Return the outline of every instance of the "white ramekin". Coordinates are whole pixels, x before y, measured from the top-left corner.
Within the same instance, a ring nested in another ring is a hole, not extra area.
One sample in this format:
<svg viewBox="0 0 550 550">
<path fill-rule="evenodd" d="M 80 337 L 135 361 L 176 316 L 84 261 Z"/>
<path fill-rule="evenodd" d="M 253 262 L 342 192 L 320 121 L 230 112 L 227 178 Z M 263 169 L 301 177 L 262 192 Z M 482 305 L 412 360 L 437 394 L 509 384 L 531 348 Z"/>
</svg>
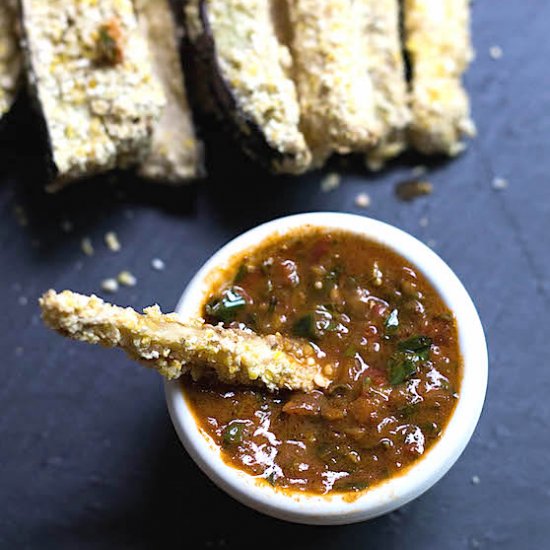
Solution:
<svg viewBox="0 0 550 550">
<path fill-rule="evenodd" d="M 285 492 L 259 482 L 252 476 L 225 464 L 221 458 L 219 449 L 209 437 L 199 429 L 178 382 L 167 382 L 165 386 L 166 399 L 172 421 L 180 439 L 188 452 L 201 469 L 222 489 L 239 501 L 258 511 L 285 520 L 307 524 L 330 525 L 352 523 L 375 517 L 394 510 L 422 494 L 440 479 L 458 459 L 471 437 L 480 416 L 486 391 L 488 368 L 487 350 L 483 329 L 472 300 L 455 274 L 431 249 L 407 233 L 377 220 L 355 215 L 339 213 L 307 213 L 281 218 L 254 228 L 225 245 L 196 274 L 181 297 L 177 310 L 181 316 L 198 316 L 208 288 L 208 275 L 230 263 L 231 258 L 256 245 L 271 235 L 282 235 L 299 227 L 316 227 L 346 230 L 372 239 L 389 247 L 417 266 L 433 285 L 456 316 L 463 363 L 463 376 L 458 404 L 440 440 L 433 445 L 426 455 L 404 473 L 374 487 L 350 502 L 341 495 L 320 496 Z"/>
</svg>

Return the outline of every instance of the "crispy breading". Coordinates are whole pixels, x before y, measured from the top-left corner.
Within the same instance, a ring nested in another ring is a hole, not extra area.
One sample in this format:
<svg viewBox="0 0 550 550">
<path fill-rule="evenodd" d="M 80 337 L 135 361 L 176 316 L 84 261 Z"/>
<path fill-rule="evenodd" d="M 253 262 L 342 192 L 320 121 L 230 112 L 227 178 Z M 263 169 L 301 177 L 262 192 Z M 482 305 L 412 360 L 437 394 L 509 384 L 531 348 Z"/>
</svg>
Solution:
<svg viewBox="0 0 550 550">
<path fill-rule="evenodd" d="M 410 142 L 417 150 L 425 154 L 441 154 L 455 155 L 464 149 L 463 137 L 475 135 L 475 127 L 470 117 L 469 100 L 461 79 L 473 56 L 469 27 L 470 21 L 469 0 L 404 0 L 404 13 L 405 45 L 410 59 L 412 71 L 412 107 L 413 119 L 409 131 Z"/>
<path fill-rule="evenodd" d="M 123 308 L 106 303 L 95 296 L 86 296 L 67 291 L 60 293 L 50 290 L 40 298 L 43 319 L 46 325 L 63 335 L 80 341 L 123 349 L 130 357 L 158 371 L 168 379 L 174 379 L 189 371 L 194 379 L 214 373 L 221 380 L 228 383 L 255 385 L 263 385 L 270 390 L 287 389 L 307 391 L 326 386 L 330 383 L 321 373 L 321 367 L 314 362 L 312 348 L 306 343 L 292 341 L 279 335 L 261 337 L 253 333 L 204 324 L 201 320 L 184 322 L 177 314 L 162 315 L 158 306 L 147 308 L 142 315 L 130 308 Z"/>
<path fill-rule="evenodd" d="M 190 0 L 186 5 L 186 18 L 191 39 L 196 43 L 204 39 L 203 32 L 211 33 L 215 51 L 211 54 L 216 58 L 212 70 L 219 71 L 236 104 L 236 110 L 260 130 L 270 148 L 278 153 L 279 158 L 274 161 L 272 167 L 276 172 L 301 173 L 310 168 L 311 154 L 300 128 L 300 111 L 295 84 L 289 74 L 292 62 L 288 48 L 278 39 L 271 0 Z M 206 30 L 201 20 L 202 16 L 207 17 Z M 243 124 L 242 131 L 246 133 L 248 128 Z"/>
<path fill-rule="evenodd" d="M 135 0 L 140 27 L 147 41 L 152 57 L 153 68 L 156 76 L 161 83 L 168 102 L 159 121 L 155 124 L 152 139 L 151 149 L 139 168 L 141 176 L 161 182 L 177 184 L 197 178 L 202 172 L 202 147 L 196 136 L 191 109 L 187 97 L 184 78 L 179 55 L 179 32 L 168 0 Z"/>
<path fill-rule="evenodd" d="M 376 141 L 378 130 L 375 120 L 372 83 L 369 76 L 367 60 L 362 51 L 359 27 L 354 20 L 352 0 L 287 0 L 288 14 L 292 29 L 292 50 L 295 61 L 295 73 L 303 120 L 303 127 L 308 141 L 315 152 L 319 164 L 332 152 L 347 153 L 354 151 L 364 151 Z"/>
<path fill-rule="evenodd" d="M 24 44 L 31 88 L 44 117 L 51 148 L 52 160 L 57 173 L 54 189 L 66 181 L 115 168 L 122 168 L 139 162 L 149 150 L 153 125 L 159 117 L 166 102 L 161 87 L 153 75 L 147 44 L 140 32 L 131 0 L 21 0 L 21 15 Z"/>
<path fill-rule="evenodd" d="M 399 0 L 355 0 L 353 5 L 354 9 L 354 19 L 359 26 L 361 33 L 361 53 L 367 61 L 369 74 L 372 79 L 375 114 L 380 131 L 380 142 L 367 153 L 367 164 L 372 169 L 378 169 L 389 159 L 396 156 L 406 148 L 406 128 L 411 118 L 405 68 L 402 52 L 400 30 L 400 7 Z"/>
<path fill-rule="evenodd" d="M 0 4 L 0 118 L 9 110 L 15 98 L 17 92 L 21 67 L 21 59 L 19 47 L 17 42 L 15 8 L 13 0 L 3 0 Z"/>
</svg>

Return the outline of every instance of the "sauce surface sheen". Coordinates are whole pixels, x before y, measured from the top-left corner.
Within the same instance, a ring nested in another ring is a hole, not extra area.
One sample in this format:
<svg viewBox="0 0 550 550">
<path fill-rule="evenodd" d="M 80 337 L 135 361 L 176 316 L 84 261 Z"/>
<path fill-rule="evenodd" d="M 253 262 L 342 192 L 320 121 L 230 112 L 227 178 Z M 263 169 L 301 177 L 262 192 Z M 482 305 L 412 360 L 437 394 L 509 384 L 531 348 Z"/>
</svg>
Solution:
<svg viewBox="0 0 550 550">
<path fill-rule="evenodd" d="M 462 370 L 455 319 L 435 290 L 418 270 L 396 253 L 377 243 L 347 232 L 314 229 L 267 241 L 236 260 L 221 280 L 215 282 L 204 305 L 204 317 L 210 323 L 249 329 L 260 334 L 279 333 L 308 340 L 325 372 L 334 381 L 328 390 L 308 394 L 288 392 L 272 394 L 260 388 L 236 388 L 216 384 L 184 380 L 184 390 L 198 423 L 220 447 L 225 462 L 281 488 L 317 493 L 361 491 L 397 474 L 424 455 L 441 434 L 457 402 Z"/>
</svg>

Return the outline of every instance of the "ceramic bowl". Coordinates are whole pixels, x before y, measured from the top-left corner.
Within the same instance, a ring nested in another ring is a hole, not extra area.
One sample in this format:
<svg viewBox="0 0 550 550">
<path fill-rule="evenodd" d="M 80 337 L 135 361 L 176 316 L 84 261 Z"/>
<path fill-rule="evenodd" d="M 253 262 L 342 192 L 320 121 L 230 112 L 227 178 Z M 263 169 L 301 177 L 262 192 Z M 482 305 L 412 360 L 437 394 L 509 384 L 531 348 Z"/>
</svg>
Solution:
<svg viewBox="0 0 550 550">
<path fill-rule="evenodd" d="M 176 380 L 165 384 L 166 399 L 172 421 L 179 437 L 189 454 L 210 479 L 234 498 L 253 509 L 284 520 L 308 524 L 327 525 L 344 524 L 366 520 L 394 510 L 421 495 L 439 480 L 453 465 L 469 442 L 480 416 L 485 396 L 488 371 L 487 349 L 483 329 L 473 302 L 459 279 L 437 254 L 417 239 L 403 231 L 380 221 L 361 216 L 339 213 L 308 213 L 281 218 L 259 226 L 239 236 L 221 248 L 196 274 L 184 292 L 177 307 L 177 312 L 184 317 L 200 315 L 212 275 L 217 270 L 230 265 L 233 257 L 259 244 L 266 238 L 294 231 L 298 228 L 317 227 L 327 229 L 346 230 L 379 242 L 403 256 L 424 274 L 456 316 L 460 347 L 463 359 L 463 377 L 460 390 L 460 397 L 454 412 L 440 438 L 423 457 L 402 473 L 366 491 L 351 501 L 341 494 L 323 496 L 278 490 L 227 464 L 222 460 L 219 449 L 209 436 L 200 430 L 186 401 L 181 385 Z"/>
</svg>

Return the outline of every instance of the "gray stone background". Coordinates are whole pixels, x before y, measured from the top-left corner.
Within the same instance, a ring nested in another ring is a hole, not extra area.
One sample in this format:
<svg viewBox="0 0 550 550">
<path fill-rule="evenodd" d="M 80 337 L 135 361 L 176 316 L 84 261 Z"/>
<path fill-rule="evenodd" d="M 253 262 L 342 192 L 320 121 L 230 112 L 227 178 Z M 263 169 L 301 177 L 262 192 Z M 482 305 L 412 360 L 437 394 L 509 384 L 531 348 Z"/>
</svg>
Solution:
<svg viewBox="0 0 550 550">
<path fill-rule="evenodd" d="M 272 178 L 243 160 L 226 140 L 212 135 L 208 166 L 213 176 L 203 184 L 182 190 L 166 190 L 139 182 L 131 176 L 99 178 L 51 197 L 42 191 L 42 157 L 25 97 L 21 99 L 0 133 L 0 371 L 0 548 L 289 548 L 540 549 L 550 547 L 550 512 L 549 424 L 550 412 L 549 328 L 550 110 L 550 3 L 542 0 L 479 0 L 473 4 L 473 25 L 477 58 L 467 77 L 479 133 L 466 154 L 452 162 L 431 164 L 428 178 L 434 185 L 433 196 L 402 204 L 394 195 L 395 183 L 408 178 L 420 159 L 406 158 L 379 175 L 366 175 L 357 161 L 344 170 L 341 187 L 329 193 L 320 192 L 321 173 L 296 179 Z M 98 293 L 101 280 L 127 268 L 139 279 L 136 287 L 119 291 L 114 298 L 118 303 L 140 307 L 156 302 L 169 311 L 194 272 L 218 247 L 247 228 L 286 213 L 326 210 L 362 213 L 395 224 L 431 244 L 461 277 L 477 305 L 487 333 L 490 355 L 490 384 L 484 413 L 470 445 L 451 472 L 425 495 L 399 511 L 373 521 L 346 527 L 316 528 L 286 524 L 249 511 L 213 486 L 187 457 L 172 428 L 164 405 L 161 381 L 154 373 L 133 366 L 120 354 L 66 342 L 46 331 L 39 323 L 36 299 L 48 287 Z M 102 243 L 106 231 L 116 231 L 124 248 L 116 255 Z M 357 208 L 354 201 L 359 192 L 367 192 L 373 201 L 368 211 Z M 91 237 L 96 253 L 86 258 L 79 245 L 83 237 Z M 499 191 L 492 187 L 495 176 L 507 179 L 509 187 Z M 153 271 L 150 260 L 159 257 L 166 263 L 165 271 Z M 503 49 L 502 59 L 492 59 L 488 50 L 496 45 Z"/>
</svg>

